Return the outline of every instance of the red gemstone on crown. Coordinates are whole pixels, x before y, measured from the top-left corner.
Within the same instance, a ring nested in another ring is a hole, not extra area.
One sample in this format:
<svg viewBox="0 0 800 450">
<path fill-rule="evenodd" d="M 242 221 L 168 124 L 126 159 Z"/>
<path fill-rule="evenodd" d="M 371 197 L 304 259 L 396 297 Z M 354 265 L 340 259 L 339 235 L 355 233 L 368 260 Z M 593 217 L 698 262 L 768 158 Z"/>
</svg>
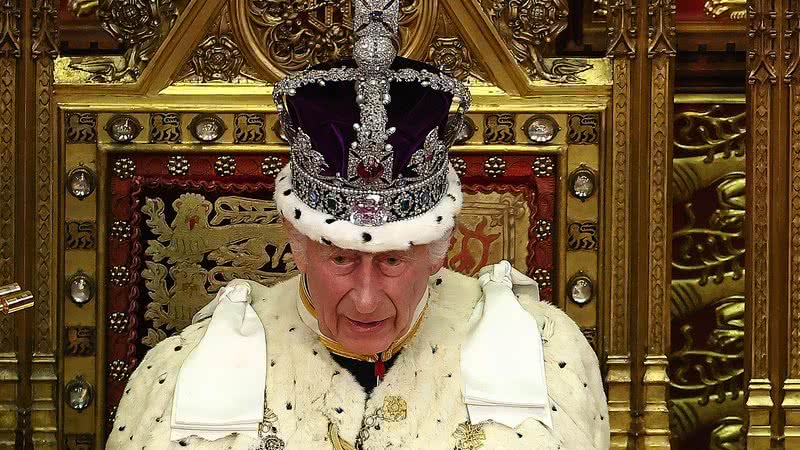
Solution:
<svg viewBox="0 0 800 450">
<path fill-rule="evenodd" d="M 373 157 L 368 157 L 361 160 L 356 167 L 356 172 L 358 177 L 366 182 L 371 182 L 375 181 L 383 175 L 384 169 L 383 164 Z"/>
</svg>

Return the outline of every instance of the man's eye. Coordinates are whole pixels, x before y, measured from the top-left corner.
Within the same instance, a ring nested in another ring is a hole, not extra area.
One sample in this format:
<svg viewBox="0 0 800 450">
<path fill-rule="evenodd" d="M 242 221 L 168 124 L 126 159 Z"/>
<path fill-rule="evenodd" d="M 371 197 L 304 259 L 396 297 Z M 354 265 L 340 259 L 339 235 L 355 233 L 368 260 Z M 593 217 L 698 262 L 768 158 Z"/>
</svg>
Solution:
<svg viewBox="0 0 800 450">
<path fill-rule="evenodd" d="M 394 257 L 389 257 L 385 259 L 385 262 L 390 265 L 393 266 L 399 265 L 402 262 L 400 258 Z"/>
<path fill-rule="evenodd" d="M 337 255 L 332 257 L 332 260 L 335 264 L 340 265 L 348 264 L 349 260 L 347 257 L 341 255 Z"/>
</svg>

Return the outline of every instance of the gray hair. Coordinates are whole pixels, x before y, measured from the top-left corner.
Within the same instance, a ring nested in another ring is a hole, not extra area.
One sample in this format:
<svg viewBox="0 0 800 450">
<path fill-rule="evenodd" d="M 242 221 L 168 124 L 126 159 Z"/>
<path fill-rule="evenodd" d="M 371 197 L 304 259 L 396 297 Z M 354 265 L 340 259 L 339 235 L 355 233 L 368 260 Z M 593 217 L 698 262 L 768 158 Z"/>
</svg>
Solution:
<svg viewBox="0 0 800 450">
<path fill-rule="evenodd" d="M 439 239 L 427 244 L 428 248 L 428 252 L 431 264 L 437 264 L 447 257 L 450 246 L 450 242 L 453 232 L 452 228 Z"/>
</svg>

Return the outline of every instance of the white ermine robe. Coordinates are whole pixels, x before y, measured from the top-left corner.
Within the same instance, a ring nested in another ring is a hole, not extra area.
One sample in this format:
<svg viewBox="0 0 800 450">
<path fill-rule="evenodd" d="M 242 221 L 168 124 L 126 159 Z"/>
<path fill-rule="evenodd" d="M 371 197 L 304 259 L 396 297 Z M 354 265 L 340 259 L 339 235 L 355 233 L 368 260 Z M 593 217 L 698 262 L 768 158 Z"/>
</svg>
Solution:
<svg viewBox="0 0 800 450">
<path fill-rule="evenodd" d="M 370 428 L 362 449 L 435 450 L 508 450 L 553 449 L 574 450 L 607 449 L 609 444 L 607 405 L 596 356 L 577 326 L 566 314 L 554 306 L 522 296 L 519 301 L 541 326 L 544 345 L 545 373 L 554 427 L 548 428 L 535 419 L 528 419 L 515 429 L 491 422 L 470 424 L 463 400 L 460 376 L 460 347 L 466 336 L 468 320 L 482 294 L 478 280 L 443 269 L 431 279 L 429 307 L 416 335 L 407 342 L 381 384 L 369 395 L 348 371 L 337 364 L 315 334 L 304 325 L 296 310 L 299 276 L 269 288 L 252 282 L 252 305 L 266 329 L 268 355 L 266 396 L 268 410 L 274 411 L 273 424 L 288 450 L 321 450 L 345 448 L 355 443 L 365 417 L 400 397 L 407 407 L 405 418 L 376 419 Z M 185 358 L 203 337 L 208 320 L 187 327 L 180 335 L 166 339 L 148 353 L 131 377 L 118 409 L 112 433 L 107 444 L 107 449 L 253 449 L 257 443 L 250 437 L 231 435 L 211 442 L 192 436 L 176 443 L 169 440 L 172 402 L 177 374 Z M 338 430 L 338 438 L 331 439 L 331 429 Z M 233 383 L 237 380 L 218 380 Z"/>
</svg>

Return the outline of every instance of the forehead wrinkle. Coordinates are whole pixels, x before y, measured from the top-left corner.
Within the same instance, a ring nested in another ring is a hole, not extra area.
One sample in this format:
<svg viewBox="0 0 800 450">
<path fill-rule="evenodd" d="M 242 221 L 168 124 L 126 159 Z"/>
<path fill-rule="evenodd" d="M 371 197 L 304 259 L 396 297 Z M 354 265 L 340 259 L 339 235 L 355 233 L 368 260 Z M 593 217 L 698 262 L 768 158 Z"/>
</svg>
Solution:
<svg viewBox="0 0 800 450">
<path fill-rule="evenodd" d="M 341 248 L 334 245 L 323 245 L 319 244 L 316 246 L 319 250 L 319 252 L 322 256 L 327 257 L 336 254 L 343 254 L 341 253 L 350 254 L 358 254 L 362 253 L 354 250 L 350 250 Z"/>
<path fill-rule="evenodd" d="M 329 257 L 336 254 L 344 254 L 362 256 L 382 257 L 388 255 L 394 255 L 407 258 L 412 256 L 414 252 L 414 248 L 413 247 L 406 249 L 389 250 L 375 253 L 349 249 L 345 249 L 334 245 L 317 245 L 320 255 L 324 257 Z"/>
</svg>

